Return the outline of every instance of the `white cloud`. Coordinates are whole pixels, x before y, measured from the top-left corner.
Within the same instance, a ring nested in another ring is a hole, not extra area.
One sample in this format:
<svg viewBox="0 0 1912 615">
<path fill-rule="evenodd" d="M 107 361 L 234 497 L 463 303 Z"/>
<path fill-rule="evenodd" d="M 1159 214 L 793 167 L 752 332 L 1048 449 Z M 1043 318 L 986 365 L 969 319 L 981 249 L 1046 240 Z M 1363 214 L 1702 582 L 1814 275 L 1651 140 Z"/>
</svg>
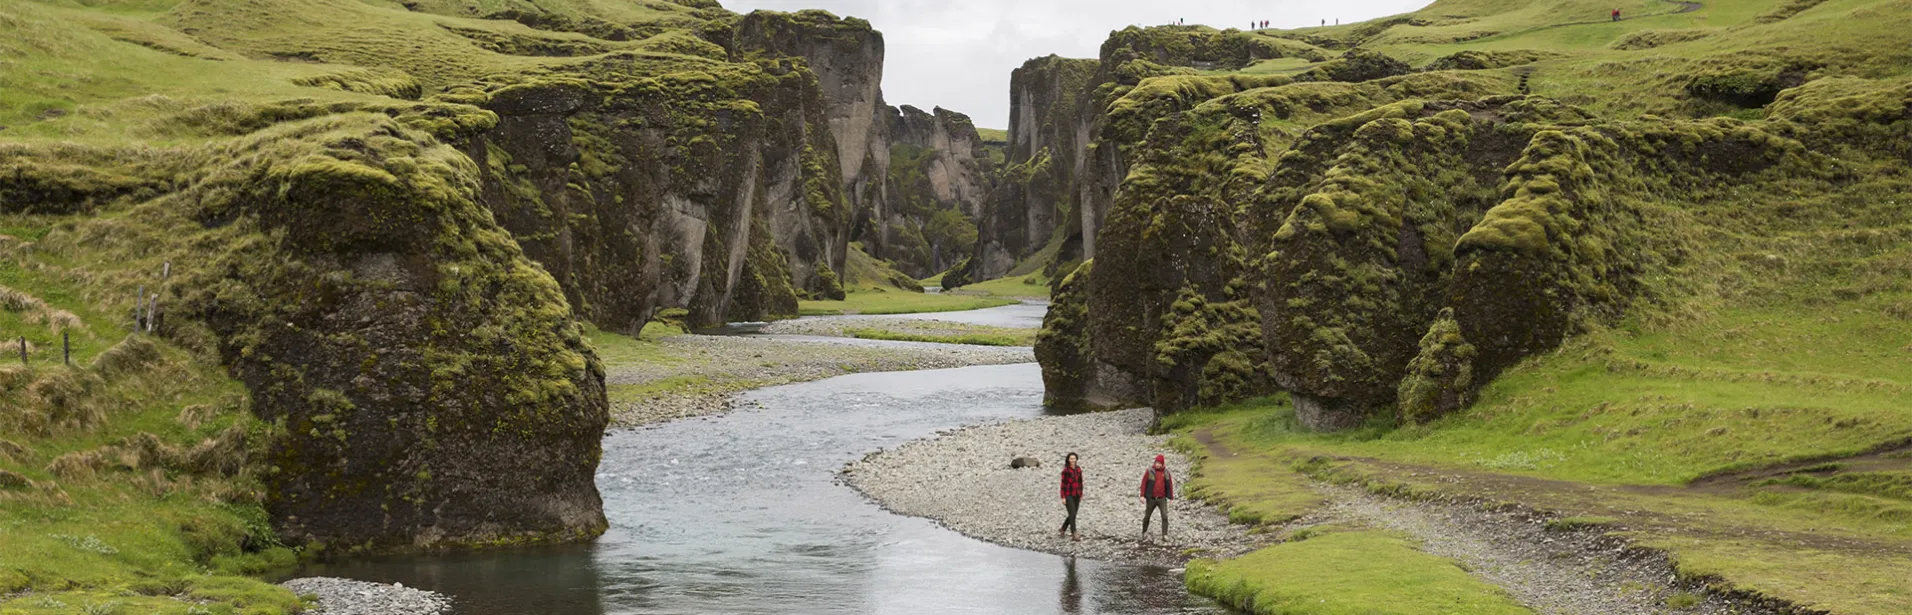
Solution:
<svg viewBox="0 0 1912 615">
<path fill-rule="evenodd" d="M 1299 27 L 1337 20 L 1351 22 L 1410 11 L 1425 5 L 1427 0 L 1351 0 L 1333 3 L 1272 2 L 1244 0 L 1191 0 L 1179 3 L 1155 0 L 766 0 L 721 0 L 726 7 L 739 13 L 759 9 L 790 11 L 815 8 L 866 19 L 885 35 L 887 53 L 884 82 L 885 96 L 892 105 L 910 104 L 926 109 L 938 106 L 969 114 L 980 127 L 1007 128 L 1010 72 L 1030 58 L 1056 54 L 1068 57 L 1094 58 L 1110 32 L 1131 25 L 1166 24 L 1178 19 L 1220 27 L 1245 27 L 1253 20 L 1270 20 L 1275 27 Z"/>
</svg>

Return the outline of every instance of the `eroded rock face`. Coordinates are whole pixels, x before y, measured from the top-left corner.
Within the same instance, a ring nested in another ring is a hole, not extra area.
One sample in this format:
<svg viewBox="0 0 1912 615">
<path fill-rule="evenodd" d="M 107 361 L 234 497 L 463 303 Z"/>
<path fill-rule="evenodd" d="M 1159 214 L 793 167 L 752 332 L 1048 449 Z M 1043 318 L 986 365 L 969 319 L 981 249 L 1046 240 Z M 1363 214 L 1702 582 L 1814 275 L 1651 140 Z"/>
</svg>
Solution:
<svg viewBox="0 0 1912 615">
<path fill-rule="evenodd" d="M 1171 26 L 1146 28 L 1132 27 L 1111 34 L 1095 60 L 1050 57 L 1032 59 L 1012 74 L 1010 143 L 1005 168 L 979 221 L 979 238 L 974 255 L 957 276 L 963 280 L 984 280 L 1003 276 L 1018 262 L 1046 248 L 1056 248 L 1047 273 L 1057 281 L 1081 261 L 1098 257 L 1100 231 L 1112 214 L 1118 188 L 1131 171 L 1133 149 L 1145 134 L 1148 125 L 1124 126 L 1111 116 L 1111 105 L 1152 76 L 1194 75 L 1203 70 L 1236 69 L 1267 59 L 1302 56 L 1316 62 L 1329 58 L 1321 49 L 1247 33 Z"/>
<path fill-rule="evenodd" d="M 1299 76 L 1205 75 L 1156 63 L 1190 49 L 1111 44 L 1104 58 L 1129 58 L 1096 87 L 1102 109 L 1090 160 L 1110 154 L 1106 167 L 1124 169 L 1093 244 L 1094 264 L 1064 279 L 1037 347 L 1052 406 L 1145 406 L 1164 412 L 1286 391 L 1302 425 L 1323 431 L 1358 427 L 1388 409 L 1415 423 L 1456 410 L 1504 369 L 1560 343 L 1593 323 L 1610 322 L 1651 292 L 1641 281 L 1686 259 L 1690 234 L 1664 203 L 1704 199 L 1716 185 L 1814 175 L 1815 164 L 1798 143 L 1729 120 L 1606 122 L 1546 99 L 1510 95 L 1509 85 L 1461 71 L 1402 74 L 1404 66 L 1386 56 L 1353 51 Z M 1077 174 L 1077 207 L 1094 201 L 1080 188 L 1097 180 Z M 1305 131 L 1269 130 L 1271 121 L 1308 126 Z"/>
<path fill-rule="evenodd" d="M 618 72 L 620 61 L 608 59 L 594 77 L 496 83 L 483 95 L 486 107 L 500 115 L 498 127 L 471 139 L 464 150 L 486 171 L 482 198 L 530 255 L 554 274 L 582 315 L 605 329 L 634 333 L 660 309 L 686 308 L 694 325 L 795 314 L 796 289 L 818 296 L 842 296 L 836 281 L 847 253 L 849 206 L 844 200 L 827 113 L 831 107 L 800 60 L 784 59 L 707 66 L 704 72 L 647 77 L 637 70 Z M 766 242 L 779 253 L 775 257 L 759 248 Z"/>
<path fill-rule="evenodd" d="M 841 190 L 853 218 L 867 214 L 878 220 L 888 215 L 889 111 L 881 92 L 885 50 L 883 35 L 872 28 L 867 21 L 852 17 L 839 19 L 826 11 L 807 10 L 794 13 L 757 11 L 743 17 L 737 24 L 731 60 L 744 61 L 768 57 L 803 58 L 806 68 L 815 75 L 825 108 L 823 115 L 833 139 Z M 828 267 L 841 274 L 848 255 L 849 228 L 826 249 Z M 823 294 L 832 294 L 798 275 L 797 286 Z M 790 234 L 789 229 L 774 227 L 780 237 Z M 801 259 L 791 259 L 797 270 L 803 270 Z"/>
<path fill-rule="evenodd" d="M 1084 95 L 1097 65 L 1094 61 L 1050 56 L 1031 60 L 1012 73 L 1011 88 L 1010 140 L 1003 176 L 986 199 L 978 224 L 978 238 L 975 250 L 961 277 L 975 282 L 1005 276 L 1019 260 L 1041 249 L 1069 213 L 1076 164 L 1086 150 L 1077 116 L 1077 98 Z"/>
<path fill-rule="evenodd" d="M 920 278 L 950 269 L 969 254 L 976 241 L 975 219 L 980 215 L 994 175 L 994 165 L 968 116 L 938 107 L 929 113 L 908 105 L 891 109 L 889 200 L 880 219 L 873 211 L 868 221 L 859 224 L 865 245 L 875 257 L 889 260 L 905 273 Z"/>
<path fill-rule="evenodd" d="M 282 423 L 266 452 L 267 503 L 280 536 L 295 543 L 321 542 L 340 550 L 407 551 L 572 541 L 593 537 L 606 528 L 593 478 L 608 417 L 601 369 L 555 281 L 525 255 L 477 201 L 479 170 L 456 150 L 381 117 L 346 121 L 316 120 L 242 140 L 212 154 L 224 159 L 189 190 L 154 201 L 152 221 L 179 214 L 202 225 L 179 227 L 179 240 L 226 247 L 184 264 L 181 332 L 200 322 L 217 336 L 219 353 L 252 394 L 252 407 L 265 421 Z"/>
</svg>

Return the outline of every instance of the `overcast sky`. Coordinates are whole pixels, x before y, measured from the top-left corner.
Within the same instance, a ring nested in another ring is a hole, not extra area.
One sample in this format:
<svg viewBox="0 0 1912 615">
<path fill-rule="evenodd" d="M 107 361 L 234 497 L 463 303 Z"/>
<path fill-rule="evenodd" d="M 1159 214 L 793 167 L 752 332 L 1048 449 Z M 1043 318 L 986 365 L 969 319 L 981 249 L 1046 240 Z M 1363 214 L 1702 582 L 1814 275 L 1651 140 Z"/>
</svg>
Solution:
<svg viewBox="0 0 1912 615">
<path fill-rule="evenodd" d="M 1277 27 L 1298 27 L 1338 19 L 1350 22 L 1415 10 L 1428 4 L 1428 0 L 1347 0 L 1336 2 L 1205 0 L 719 0 L 726 8 L 739 12 L 763 9 L 790 11 L 819 7 L 838 15 L 866 18 L 885 35 L 887 55 L 883 87 L 887 101 L 894 105 L 911 104 L 927 110 L 937 105 L 971 115 L 979 127 L 1007 128 L 1010 72 L 1028 59 L 1052 54 L 1093 59 L 1110 31 L 1133 25 L 1166 24 L 1178 18 L 1222 28 L 1245 28 L 1251 20 L 1269 20 Z"/>
</svg>

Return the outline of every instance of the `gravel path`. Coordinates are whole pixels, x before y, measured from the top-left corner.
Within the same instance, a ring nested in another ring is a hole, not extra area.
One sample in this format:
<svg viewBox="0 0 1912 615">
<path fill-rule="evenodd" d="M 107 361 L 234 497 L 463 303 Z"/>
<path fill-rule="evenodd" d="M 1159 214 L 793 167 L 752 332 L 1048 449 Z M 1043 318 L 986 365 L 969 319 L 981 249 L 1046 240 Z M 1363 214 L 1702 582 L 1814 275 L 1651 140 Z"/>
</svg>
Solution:
<svg viewBox="0 0 1912 615">
<path fill-rule="evenodd" d="M 767 337 L 681 335 L 660 340 L 668 360 L 650 363 L 609 366 L 606 381 L 611 386 L 693 381 L 681 386 L 668 386 L 635 399 L 621 399 L 613 388 L 613 422 L 617 425 L 631 427 L 724 412 L 731 409 L 734 395 L 745 390 L 864 372 L 941 369 L 971 366 L 1034 362 L 1031 348 L 880 342 L 864 340 L 796 340 Z"/>
<path fill-rule="evenodd" d="M 1137 491 L 1141 476 L 1156 454 L 1166 455 L 1172 476 L 1188 477 L 1188 460 L 1166 446 L 1167 437 L 1144 434 L 1153 417 L 1149 409 L 1054 417 L 965 428 L 870 455 L 845 467 L 845 481 L 892 512 L 931 519 L 965 535 L 1008 546 L 1095 559 L 1177 565 L 1193 557 L 1229 557 L 1262 546 L 1267 542 L 1244 526 L 1232 525 L 1216 509 L 1178 497 L 1171 505 L 1169 538 L 1161 539 L 1157 525 L 1144 540 L 1140 535 L 1142 504 Z M 1059 474 L 1063 455 L 1075 451 L 1085 471 L 1085 495 L 1078 520 L 1082 542 L 1056 537 L 1064 515 L 1059 493 Z M 1037 457 L 1044 465 L 1036 469 L 1009 469 L 1012 457 Z"/>
<path fill-rule="evenodd" d="M 1602 530 L 1556 531 L 1547 529 L 1545 519 L 1527 513 L 1487 511 L 1477 505 L 1389 499 L 1350 487 L 1320 486 L 1331 502 L 1324 510 L 1290 527 L 1330 522 L 1352 522 L 1405 534 L 1421 541 L 1421 551 L 1459 561 L 1473 575 L 1506 589 L 1514 598 L 1540 615 L 1639 615 L 1667 613 L 1718 615 L 1732 614 L 1749 615 L 1776 612 L 1765 606 L 1709 595 L 1699 588 L 1683 589 L 1664 553 L 1629 547 L 1624 540 L 1606 536 Z M 1677 610 L 1665 606 L 1677 593 L 1699 600 L 1693 607 Z"/>
<path fill-rule="evenodd" d="M 280 585 L 300 595 L 312 594 L 318 597 L 319 606 L 318 610 L 306 611 L 307 615 L 440 615 L 450 612 L 450 599 L 435 592 L 404 587 L 399 584 L 390 585 L 325 577 L 293 579 Z"/>
</svg>

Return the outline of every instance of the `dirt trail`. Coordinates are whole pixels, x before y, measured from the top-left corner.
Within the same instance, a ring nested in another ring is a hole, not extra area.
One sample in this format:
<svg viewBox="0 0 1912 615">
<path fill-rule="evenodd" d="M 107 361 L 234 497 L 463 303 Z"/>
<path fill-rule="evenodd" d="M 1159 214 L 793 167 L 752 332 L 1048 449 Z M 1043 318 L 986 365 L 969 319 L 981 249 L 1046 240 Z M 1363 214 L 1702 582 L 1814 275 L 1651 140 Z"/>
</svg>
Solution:
<svg viewBox="0 0 1912 615">
<path fill-rule="evenodd" d="M 1427 501 L 1379 496 L 1357 488 L 1318 483 L 1312 485 L 1328 503 L 1310 515 L 1287 525 L 1286 531 L 1325 525 L 1358 526 L 1397 532 L 1418 540 L 1422 551 L 1455 560 L 1473 575 L 1506 590 L 1513 598 L 1541 615 L 1623 615 L 1665 613 L 1738 614 L 1747 615 L 1779 613 L 1770 606 L 1718 595 L 1682 585 L 1664 553 L 1632 547 L 1625 540 L 1608 536 L 1602 528 L 1549 528 L 1547 517 L 1523 510 L 1493 510 L 1471 501 Z M 1215 458 L 1234 455 L 1207 430 L 1197 430 L 1193 435 Z M 1667 606 L 1669 601 L 1697 599 L 1697 603 L 1677 611 Z"/>
</svg>

